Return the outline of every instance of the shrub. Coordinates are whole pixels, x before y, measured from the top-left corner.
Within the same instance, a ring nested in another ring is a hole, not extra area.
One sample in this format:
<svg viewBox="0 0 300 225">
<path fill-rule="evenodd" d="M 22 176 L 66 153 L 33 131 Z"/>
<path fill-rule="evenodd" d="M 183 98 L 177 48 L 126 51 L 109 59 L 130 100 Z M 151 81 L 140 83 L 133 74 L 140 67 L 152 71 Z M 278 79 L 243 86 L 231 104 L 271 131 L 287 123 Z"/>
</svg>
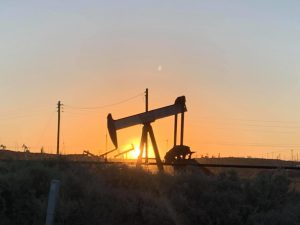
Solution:
<svg viewBox="0 0 300 225">
<path fill-rule="evenodd" d="M 112 225 L 157 224 L 161 225 L 176 224 L 184 224 L 188 225 L 197 224 L 225 225 L 244 224 L 300 224 L 300 197 L 298 193 L 289 191 L 289 181 L 287 176 L 282 172 L 264 173 L 259 174 L 254 178 L 242 179 L 233 171 L 222 173 L 216 176 L 208 176 L 200 172 L 180 173 L 175 175 L 161 174 L 151 174 L 140 169 L 109 165 L 86 165 L 72 164 L 65 161 L 55 162 L 13 162 L 0 163 L 0 217 L 1 225 L 22 224 L 44 224 L 49 186 L 52 179 L 59 179 L 61 183 L 59 203 L 57 209 L 55 225 L 68 225 L 99 224 Z"/>
</svg>

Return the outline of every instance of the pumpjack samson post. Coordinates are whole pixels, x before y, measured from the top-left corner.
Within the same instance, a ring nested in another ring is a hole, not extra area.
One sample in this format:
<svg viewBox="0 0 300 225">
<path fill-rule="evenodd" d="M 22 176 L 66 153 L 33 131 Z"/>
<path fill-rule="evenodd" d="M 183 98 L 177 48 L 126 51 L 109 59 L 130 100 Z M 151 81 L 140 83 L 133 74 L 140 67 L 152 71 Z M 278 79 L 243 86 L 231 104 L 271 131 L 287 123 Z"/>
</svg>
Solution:
<svg viewBox="0 0 300 225">
<path fill-rule="evenodd" d="M 185 103 L 186 101 L 185 96 L 181 96 L 176 99 L 174 104 L 160 108 L 134 115 L 119 119 L 114 120 L 111 114 L 108 114 L 107 119 L 107 124 L 110 137 L 117 150 L 118 146 L 117 131 L 118 130 L 126 128 L 137 125 L 143 125 L 141 140 L 140 145 L 140 153 L 137 162 L 137 166 L 141 166 L 143 162 L 143 158 L 144 148 L 147 141 L 146 140 L 149 134 L 153 149 L 157 166 L 159 171 L 164 171 L 163 163 L 160 157 L 159 150 L 157 144 L 151 124 L 157 120 L 171 116 L 174 116 L 174 145 L 172 149 L 167 152 L 164 158 L 166 163 L 172 163 L 176 164 L 187 160 L 187 159 L 191 159 L 191 155 L 193 154 L 188 146 L 183 145 L 184 133 L 184 114 L 187 110 Z M 177 145 L 177 136 L 178 114 L 181 114 L 181 122 L 180 141 L 180 145 Z M 148 161 L 146 158 L 146 162 Z"/>
</svg>

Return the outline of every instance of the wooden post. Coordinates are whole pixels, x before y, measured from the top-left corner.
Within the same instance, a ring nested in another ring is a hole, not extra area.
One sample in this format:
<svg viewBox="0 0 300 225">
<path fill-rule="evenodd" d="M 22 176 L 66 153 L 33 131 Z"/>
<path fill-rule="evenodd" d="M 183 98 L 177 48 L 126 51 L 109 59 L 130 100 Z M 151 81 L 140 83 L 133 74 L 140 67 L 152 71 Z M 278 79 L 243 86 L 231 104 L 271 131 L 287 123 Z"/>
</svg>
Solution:
<svg viewBox="0 0 300 225">
<path fill-rule="evenodd" d="M 52 180 L 51 183 L 48 200 L 47 214 L 46 219 L 46 224 L 44 225 L 53 225 L 54 220 L 55 210 L 57 203 L 59 195 L 60 181 L 58 180 Z"/>
</svg>

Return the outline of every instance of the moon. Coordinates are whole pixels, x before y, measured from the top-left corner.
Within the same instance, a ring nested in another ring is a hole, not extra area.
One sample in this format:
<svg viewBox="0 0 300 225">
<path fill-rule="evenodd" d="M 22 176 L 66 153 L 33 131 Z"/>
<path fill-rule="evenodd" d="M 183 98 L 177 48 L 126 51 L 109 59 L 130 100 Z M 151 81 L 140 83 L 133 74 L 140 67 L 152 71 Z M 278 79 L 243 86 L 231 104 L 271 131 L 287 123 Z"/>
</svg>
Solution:
<svg viewBox="0 0 300 225">
<path fill-rule="evenodd" d="M 162 66 L 160 64 L 157 68 L 157 69 L 160 73 L 162 70 Z"/>
</svg>

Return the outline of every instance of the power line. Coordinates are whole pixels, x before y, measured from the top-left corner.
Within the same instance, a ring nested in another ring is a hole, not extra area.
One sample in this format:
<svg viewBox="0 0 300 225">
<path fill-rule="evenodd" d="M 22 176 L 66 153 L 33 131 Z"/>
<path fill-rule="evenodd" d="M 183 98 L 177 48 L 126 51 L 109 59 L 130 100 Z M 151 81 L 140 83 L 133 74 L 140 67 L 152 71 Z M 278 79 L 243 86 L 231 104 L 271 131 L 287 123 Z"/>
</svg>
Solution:
<svg viewBox="0 0 300 225">
<path fill-rule="evenodd" d="M 139 94 L 123 100 L 110 104 L 103 105 L 99 106 L 89 107 L 79 107 L 66 104 L 64 106 L 72 109 L 83 110 L 94 110 L 101 109 L 114 106 L 117 105 L 122 104 L 137 98 L 145 94 L 143 93 L 139 93 Z"/>
<path fill-rule="evenodd" d="M 69 108 L 68 107 L 66 111 L 64 108 L 64 114 L 71 115 L 71 116 L 80 117 L 88 115 L 96 115 L 98 116 L 104 113 L 99 111 L 93 110 L 76 110 Z"/>
<path fill-rule="evenodd" d="M 51 112 L 51 113 L 43 128 L 41 134 L 40 132 L 40 136 L 36 145 L 36 146 L 40 145 L 41 140 L 44 138 L 45 133 L 49 126 L 51 121 L 52 121 L 53 117 L 55 113 L 55 111 Z"/>
<path fill-rule="evenodd" d="M 233 121 L 244 122 L 264 123 L 278 123 L 289 124 L 293 124 L 298 123 L 299 125 L 300 121 L 298 120 L 299 121 L 295 121 L 289 120 L 290 121 L 282 120 L 270 120 L 260 119 L 262 120 L 256 119 L 250 119 L 232 118 L 217 118 L 209 116 L 201 115 L 200 115 L 198 119 L 201 120 L 212 120 L 218 122 L 221 120 L 221 122 Z"/>
<path fill-rule="evenodd" d="M 2 108 L 0 114 L 1 115 L 3 113 L 9 114 L 20 113 L 18 112 L 22 111 L 26 110 L 27 112 L 30 111 L 43 109 L 47 107 L 50 108 L 51 106 L 47 104 L 42 105 L 38 104 L 37 104 L 33 106 L 21 106 L 18 108 L 11 109 L 7 111 L 2 111 Z M 7 109 L 6 107 L 5 109 Z"/>
<path fill-rule="evenodd" d="M 199 145 L 208 145 L 225 146 L 234 146 L 251 147 L 266 147 L 283 148 L 296 148 L 300 147 L 300 144 L 281 144 L 263 143 L 243 143 L 227 142 L 229 143 L 223 142 L 212 142 L 214 143 L 208 142 L 200 142 Z"/>
<path fill-rule="evenodd" d="M 0 120 L 5 120 L 3 121 L 14 119 L 12 120 L 16 119 L 20 119 L 23 118 L 32 117 L 39 116 L 43 114 L 43 112 L 34 112 L 36 113 L 28 114 L 20 114 L 12 115 L 14 114 L 8 115 L 0 115 Z"/>
<path fill-rule="evenodd" d="M 262 124 L 238 123 L 231 123 L 224 121 L 226 122 L 216 122 L 208 121 L 200 125 L 203 127 L 204 126 L 209 126 L 213 125 L 214 128 L 221 129 L 235 128 L 236 129 L 243 129 L 248 128 L 249 130 L 256 129 L 269 129 L 274 128 L 275 130 L 273 131 L 278 131 L 278 129 L 285 129 L 283 130 L 290 129 L 295 130 L 300 129 L 300 126 L 296 125 L 295 126 L 289 125 L 275 125 L 277 124 L 271 125 Z M 198 126 L 198 124 L 196 123 L 191 123 L 190 121 L 190 125 Z"/>
<path fill-rule="evenodd" d="M 292 124 L 296 123 L 300 123 L 300 121 L 292 121 L 276 120 L 264 120 L 248 119 L 232 119 L 230 120 L 238 121 L 251 122 L 266 123 L 287 123 L 285 124 L 294 123 Z"/>
</svg>

